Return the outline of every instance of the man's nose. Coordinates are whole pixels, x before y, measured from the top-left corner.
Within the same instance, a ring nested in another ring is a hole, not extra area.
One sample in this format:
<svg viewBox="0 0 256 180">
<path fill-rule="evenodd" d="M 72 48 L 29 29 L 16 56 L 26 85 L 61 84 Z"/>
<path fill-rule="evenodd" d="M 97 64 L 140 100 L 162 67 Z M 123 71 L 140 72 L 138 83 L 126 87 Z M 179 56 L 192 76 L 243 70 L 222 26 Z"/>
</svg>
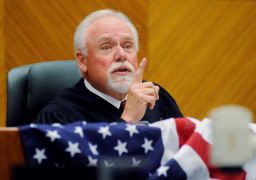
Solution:
<svg viewBox="0 0 256 180">
<path fill-rule="evenodd" d="M 114 57 L 115 61 L 122 62 L 122 61 L 126 61 L 126 54 L 124 50 L 121 46 L 117 46 L 116 51 Z"/>
</svg>

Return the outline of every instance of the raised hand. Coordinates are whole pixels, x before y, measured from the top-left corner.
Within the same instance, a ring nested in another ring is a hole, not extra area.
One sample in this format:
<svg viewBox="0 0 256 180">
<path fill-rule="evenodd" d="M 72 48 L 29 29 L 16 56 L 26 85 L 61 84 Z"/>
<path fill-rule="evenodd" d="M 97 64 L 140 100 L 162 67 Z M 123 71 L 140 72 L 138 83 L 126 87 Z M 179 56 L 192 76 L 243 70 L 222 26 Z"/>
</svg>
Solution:
<svg viewBox="0 0 256 180">
<path fill-rule="evenodd" d="M 159 99 L 158 93 L 159 89 L 159 87 L 154 85 L 152 82 L 142 82 L 144 72 L 147 62 L 146 58 L 143 58 L 135 74 L 135 76 L 131 85 L 128 92 L 128 96 L 125 107 L 124 111 L 122 114 L 121 118 L 128 122 L 136 122 L 140 121 L 143 117 L 145 113 L 147 107 L 148 105 L 151 110 L 153 109 L 155 105 L 155 101 Z"/>
</svg>

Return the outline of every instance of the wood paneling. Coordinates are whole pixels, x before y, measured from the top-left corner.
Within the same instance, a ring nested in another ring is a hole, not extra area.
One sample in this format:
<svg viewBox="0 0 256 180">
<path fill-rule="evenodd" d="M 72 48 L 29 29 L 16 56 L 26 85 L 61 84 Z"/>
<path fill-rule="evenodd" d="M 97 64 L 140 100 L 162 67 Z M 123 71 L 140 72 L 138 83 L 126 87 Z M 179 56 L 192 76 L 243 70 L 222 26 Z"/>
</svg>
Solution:
<svg viewBox="0 0 256 180">
<path fill-rule="evenodd" d="M 73 34 L 77 25 L 85 16 L 94 11 L 100 9 L 111 8 L 122 11 L 127 14 L 136 25 L 143 36 L 141 36 L 141 53 L 146 54 L 146 40 L 147 34 L 146 30 L 147 14 L 146 2 L 141 0 L 136 2 L 132 0 L 121 1 L 109 0 L 108 1 L 98 0 L 93 1 L 89 0 L 19 0 L 11 0 L 6 2 L 5 10 L 6 12 L 6 57 L 8 58 L 7 65 L 8 70 L 9 68 L 19 65 L 41 61 L 56 59 L 74 59 L 73 44 Z"/>
<path fill-rule="evenodd" d="M 5 42 L 6 66 L 7 70 L 17 66 L 42 61 L 64 59 L 74 59 L 73 44 L 73 34 L 78 23 L 88 14 L 96 10 L 109 8 L 124 12 L 131 19 L 138 29 L 140 36 L 140 52 L 139 57 L 145 56 L 147 52 L 146 44 L 147 46 L 147 1 L 143 0 L 127 0 L 123 1 L 109 0 L 58 0 L 5 0 Z M 1 88 L 1 100 L 4 96 L 5 90 Z"/>
<path fill-rule="evenodd" d="M 5 104 L 6 100 L 6 94 L 5 96 L 6 88 L 5 84 L 6 80 L 5 76 L 6 74 L 5 70 L 4 52 L 4 36 L 3 32 L 4 18 L 4 0 L 0 0 L 0 108 L 1 106 L 0 113 L 0 126 L 4 126 L 5 124 L 5 114 L 6 108 Z"/>
<path fill-rule="evenodd" d="M 256 81 L 255 77 L 256 63 L 256 1 L 230 0 L 188 0 L 184 1 L 170 0 L 159 1 L 149 0 L 149 7 L 149 58 L 150 61 L 148 69 L 150 73 L 148 78 L 158 82 L 169 90 L 175 98 L 186 116 L 193 116 L 199 118 L 205 117 L 210 109 L 220 105 L 233 103 L 242 105 L 248 107 L 256 114 Z"/>
<path fill-rule="evenodd" d="M 25 164 L 25 154 L 23 150 L 23 146 L 21 141 L 20 134 L 18 128 L 0 128 L 0 163 L 1 161 L 0 168 L 0 179 L 3 180 L 8 180 L 15 179 L 11 176 L 13 175 L 11 171 L 12 171 L 13 167 L 20 166 Z"/>
<path fill-rule="evenodd" d="M 140 0 L 125 0 L 121 1 L 111 0 L 16 0 L 5 0 L 4 13 L 5 11 L 4 32 L 5 44 L 3 52 L 3 36 L 0 36 L 0 59 L 0 69 L 2 73 L 0 83 L 5 84 L 5 71 L 16 66 L 42 61 L 57 59 L 73 59 L 73 32 L 78 23 L 89 13 L 97 9 L 110 8 L 122 11 L 129 16 L 136 25 L 140 34 L 140 49 L 139 60 L 144 56 L 148 57 L 149 62 L 145 74 L 145 79 L 157 82 L 167 89 L 175 98 L 186 116 L 193 116 L 197 118 L 205 117 L 210 109 L 219 105 L 233 103 L 243 105 L 251 109 L 256 113 L 256 80 L 254 76 L 256 68 L 256 55 L 255 51 L 256 45 L 256 1 L 230 0 Z M 5 103 L 5 86 L 1 86 L 0 91 L 1 118 L 0 125 L 4 125 Z M 0 22 L 3 28 L 3 11 L 0 10 Z M 5 52 L 5 60 L 2 59 Z M 0 1 L 3 5 L 3 0 Z"/>
</svg>

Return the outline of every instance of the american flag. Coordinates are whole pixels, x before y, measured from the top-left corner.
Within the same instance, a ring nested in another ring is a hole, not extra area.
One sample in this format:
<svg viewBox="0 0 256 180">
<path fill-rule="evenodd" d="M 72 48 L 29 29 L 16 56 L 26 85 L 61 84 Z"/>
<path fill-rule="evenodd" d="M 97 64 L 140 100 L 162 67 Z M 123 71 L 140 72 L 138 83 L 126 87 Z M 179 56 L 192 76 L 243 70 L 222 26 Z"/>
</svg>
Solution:
<svg viewBox="0 0 256 180">
<path fill-rule="evenodd" d="M 211 120 L 207 119 L 200 121 L 193 118 L 171 118 L 150 124 L 108 123 L 88 123 L 81 121 L 65 125 L 55 124 L 48 125 L 32 124 L 20 127 L 20 132 L 26 155 L 28 165 L 32 167 L 78 167 L 97 166 L 114 167 L 122 165 L 129 167 L 138 167 L 142 169 L 143 177 L 150 179 L 179 179 L 202 180 L 212 179 L 235 180 L 256 180 L 256 157 L 242 166 L 242 170 L 235 174 L 222 171 L 220 168 L 212 167 L 209 161 L 209 150 L 212 143 L 211 124 Z"/>
</svg>

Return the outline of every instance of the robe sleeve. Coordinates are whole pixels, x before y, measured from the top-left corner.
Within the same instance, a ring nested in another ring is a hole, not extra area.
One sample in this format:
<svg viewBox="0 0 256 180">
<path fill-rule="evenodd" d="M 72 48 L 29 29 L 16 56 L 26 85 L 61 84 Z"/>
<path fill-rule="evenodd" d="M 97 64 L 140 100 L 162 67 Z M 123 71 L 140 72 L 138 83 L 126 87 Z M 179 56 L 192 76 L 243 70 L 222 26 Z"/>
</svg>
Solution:
<svg viewBox="0 0 256 180">
<path fill-rule="evenodd" d="M 51 106 L 48 106 L 41 111 L 39 113 L 33 120 L 33 123 L 42 124 L 50 124 L 55 123 L 66 124 L 72 122 L 73 122 L 72 114 L 64 109 L 62 108 L 56 108 L 56 106 L 55 105 L 53 109 Z"/>
</svg>

